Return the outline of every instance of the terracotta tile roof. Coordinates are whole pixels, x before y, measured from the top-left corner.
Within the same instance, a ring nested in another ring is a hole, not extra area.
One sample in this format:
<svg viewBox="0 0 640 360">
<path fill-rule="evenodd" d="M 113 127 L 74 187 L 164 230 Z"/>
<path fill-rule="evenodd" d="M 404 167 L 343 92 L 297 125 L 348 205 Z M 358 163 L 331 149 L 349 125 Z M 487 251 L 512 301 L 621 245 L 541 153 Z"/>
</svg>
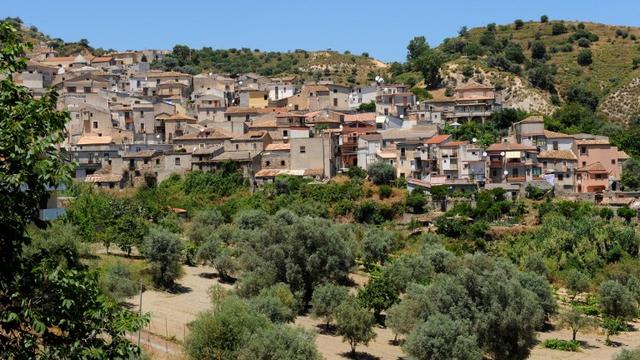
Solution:
<svg viewBox="0 0 640 360">
<path fill-rule="evenodd" d="M 495 143 L 490 145 L 487 149 L 487 151 L 535 151 L 537 147 L 522 145 L 523 144 L 513 143 Z"/>
<path fill-rule="evenodd" d="M 314 92 L 328 92 L 330 91 L 328 87 L 325 85 L 304 85 L 304 89 L 305 91 Z"/>
<path fill-rule="evenodd" d="M 586 140 L 577 140 L 576 143 L 578 145 L 608 145 L 610 144 L 608 139 L 588 139 Z"/>
<path fill-rule="evenodd" d="M 256 131 L 252 130 L 245 133 L 241 135 L 235 136 L 237 137 L 232 138 L 232 142 L 233 141 L 254 140 L 261 139 L 268 134 L 266 131 L 261 131 L 263 130 Z"/>
<path fill-rule="evenodd" d="M 386 150 L 380 149 L 376 151 L 377 156 L 378 156 L 384 159 L 395 159 L 396 157 L 396 151 L 394 150 Z"/>
<path fill-rule="evenodd" d="M 228 133 L 224 130 L 211 128 L 206 128 L 201 131 L 193 133 L 187 134 L 174 138 L 174 141 L 186 140 L 209 139 L 218 139 L 222 140 L 226 139 L 230 139 L 234 136 Z"/>
<path fill-rule="evenodd" d="M 548 130 L 544 130 L 544 136 L 549 139 L 569 138 L 573 138 L 573 136 L 571 135 L 566 134 L 557 132 L 555 132 Z"/>
<path fill-rule="evenodd" d="M 439 144 L 449 139 L 452 136 L 449 134 L 444 134 L 440 135 L 437 135 L 425 141 L 425 144 L 431 145 L 434 144 Z"/>
<path fill-rule="evenodd" d="M 264 119 L 258 119 L 251 121 L 248 125 L 249 128 L 277 128 L 277 120 L 274 118 L 268 118 Z"/>
<path fill-rule="evenodd" d="M 438 146 L 443 147 L 458 147 L 462 145 L 466 145 L 470 143 L 467 141 L 452 141 Z"/>
<path fill-rule="evenodd" d="M 606 169 L 600 162 L 596 162 L 583 167 L 578 168 L 577 171 L 582 171 L 590 173 L 609 173 Z"/>
<path fill-rule="evenodd" d="M 281 143 L 277 144 L 273 143 L 266 146 L 265 149 L 267 151 L 289 151 L 291 148 L 291 144 L 289 143 Z"/>
<path fill-rule="evenodd" d="M 521 121 L 516 123 L 539 123 L 544 122 L 544 118 L 542 116 L 534 115 L 532 116 L 530 116 Z"/>
<path fill-rule="evenodd" d="M 68 57 L 52 57 L 46 58 L 40 62 L 63 62 L 72 61 L 76 58 L 72 56 Z"/>
<path fill-rule="evenodd" d="M 258 178 L 261 178 L 266 177 L 264 178 L 274 177 L 278 175 L 281 171 L 281 169 L 260 169 L 262 170 L 257 171 L 254 176 Z"/>
<path fill-rule="evenodd" d="M 176 113 L 164 119 L 166 121 L 172 122 L 173 121 L 184 121 L 192 123 L 196 123 L 197 121 L 198 120 L 185 114 Z"/>
<path fill-rule="evenodd" d="M 283 112 L 287 110 L 284 108 L 276 108 L 272 107 L 264 108 L 256 108 L 244 107 L 234 106 L 226 108 L 225 114 L 241 114 L 250 113 L 248 114 L 255 113 L 274 113 Z"/>
<path fill-rule="evenodd" d="M 623 151 L 618 151 L 618 159 L 621 160 L 625 160 L 630 159 L 630 156 Z"/>
<path fill-rule="evenodd" d="M 382 135 L 378 133 L 375 133 L 371 134 L 363 134 L 358 137 L 360 138 L 367 141 L 378 141 L 382 140 Z"/>
<path fill-rule="evenodd" d="M 547 159 L 573 160 L 577 160 L 576 156 L 572 151 L 568 150 L 547 150 L 545 151 L 541 151 L 538 156 L 538 158 Z"/>
<path fill-rule="evenodd" d="M 113 140 L 111 136 L 82 136 L 78 141 L 76 145 L 106 145 L 110 144 L 114 141 Z"/>
<path fill-rule="evenodd" d="M 344 121 L 347 122 L 361 121 L 364 122 L 375 122 L 376 120 L 376 113 L 374 112 L 368 112 L 370 113 L 365 113 L 349 114 L 344 116 Z"/>
</svg>

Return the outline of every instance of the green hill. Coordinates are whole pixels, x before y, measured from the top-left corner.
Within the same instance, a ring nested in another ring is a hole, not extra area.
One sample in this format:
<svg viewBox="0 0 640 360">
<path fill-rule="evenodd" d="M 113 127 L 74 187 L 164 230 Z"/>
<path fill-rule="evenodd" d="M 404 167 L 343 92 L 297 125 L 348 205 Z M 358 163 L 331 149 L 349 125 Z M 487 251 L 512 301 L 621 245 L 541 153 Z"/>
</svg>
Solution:
<svg viewBox="0 0 640 360">
<path fill-rule="evenodd" d="M 534 95 L 539 89 L 546 93 L 548 101 L 558 103 L 558 99 L 550 95 L 557 94 L 560 99 L 565 99 L 577 88 L 589 93 L 597 100 L 597 111 L 612 121 L 627 123 L 640 114 L 640 106 L 637 100 L 640 93 L 639 69 L 640 59 L 640 28 L 614 26 L 585 22 L 552 21 L 548 22 L 526 22 L 503 25 L 490 24 L 486 27 L 462 31 L 458 37 L 445 40 L 438 48 L 450 57 L 445 73 L 450 76 L 460 75 L 465 68 L 468 76 L 471 66 L 475 72 L 492 76 L 499 86 L 507 86 L 515 78 Z M 554 81 L 552 86 L 536 83 L 540 79 L 530 78 L 537 71 L 543 74 L 547 71 Z M 580 65 L 577 58 L 581 52 L 585 54 L 591 53 L 591 61 L 586 60 Z M 534 59 L 534 53 L 540 50 L 540 44 L 544 45 L 544 56 Z M 524 58 L 519 60 L 518 46 Z"/>
</svg>

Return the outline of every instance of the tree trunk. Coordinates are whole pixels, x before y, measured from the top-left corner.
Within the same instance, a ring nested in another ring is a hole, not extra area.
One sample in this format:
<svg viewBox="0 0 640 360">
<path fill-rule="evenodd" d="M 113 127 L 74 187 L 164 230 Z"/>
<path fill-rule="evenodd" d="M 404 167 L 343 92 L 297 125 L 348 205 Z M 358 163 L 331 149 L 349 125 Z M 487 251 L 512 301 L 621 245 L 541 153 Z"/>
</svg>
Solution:
<svg viewBox="0 0 640 360">
<path fill-rule="evenodd" d="M 572 333 L 572 340 L 575 341 L 576 341 L 576 338 L 577 330 L 573 330 Z"/>
<path fill-rule="evenodd" d="M 352 357 L 355 357 L 356 353 L 356 343 L 354 342 L 352 342 L 350 343 L 351 347 L 351 353 Z"/>
</svg>

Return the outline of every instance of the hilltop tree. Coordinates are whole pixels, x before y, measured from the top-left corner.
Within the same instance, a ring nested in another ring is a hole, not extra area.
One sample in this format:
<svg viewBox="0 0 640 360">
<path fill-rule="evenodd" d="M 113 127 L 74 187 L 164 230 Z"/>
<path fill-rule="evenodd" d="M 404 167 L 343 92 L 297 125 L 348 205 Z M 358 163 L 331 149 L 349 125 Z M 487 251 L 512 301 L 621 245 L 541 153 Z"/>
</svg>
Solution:
<svg viewBox="0 0 640 360">
<path fill-rule="evenodd" d="M 547 15 L 542 15 L 540 19 L 540 22 L 543 23 L 547 23 L 548 21 L 549 20 Z"/>
<path fill-rule="evenodd" d="M 0 200 L 3 206 L 0 217 L 0 320 L 0 358 L 15 359 L 52 358 L 130 358 L 139 356 L 139 349 L 126 339 L 125 333 L 136 331 L 144 325 L 144 319 L 120 307 L 101 293 L 97 277 L 80 262 L 75 251 L 57 254 L 66 257 L 64 262 L 44 248 L 32 248 L 29 253 L 24 252 L 31 241 L 25 230 L 29 224 L 43 225 L 38 219 L 39 204 L 48 198 L 48 189 L 68 182 L 72 167 L 58 146 L 64 139 L 68 113 L 56 110 L 57 94 L 53 91 L 47 91 L 38 99 L 34 99 L 29 89 L 14 84 L 12 74 L 25 69 L 27 47 L 20 37 L 18 30 L 8 22 L 1 22 L 0 27 L 0 119 Z"/>
<path fill-rule="evenodd" d="M 515 30 L 519 30 L 523 28 L 524 24 L 523 20 L 519 19 L 518 19 L 514 21 L 514 26 Z"/>
<path fill-rule="evenodd" d="M 440 80 L 440 69 L 445 61 L 444 57 L 439 50 L 430 47 L 422 35 L 411 40 L 407 48 L 408 50 L 407 59 L 411 67 L 416 71 L 422 73 L 426 86 L 432 88 L 439 84 Z"/>
</svg>

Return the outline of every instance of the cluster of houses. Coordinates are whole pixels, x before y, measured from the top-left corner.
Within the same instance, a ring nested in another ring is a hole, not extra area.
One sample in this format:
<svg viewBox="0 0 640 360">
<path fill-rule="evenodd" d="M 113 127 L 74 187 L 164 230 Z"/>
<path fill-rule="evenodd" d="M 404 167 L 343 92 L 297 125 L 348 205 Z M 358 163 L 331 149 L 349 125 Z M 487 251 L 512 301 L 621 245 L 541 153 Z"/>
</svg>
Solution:
<svg viewBox="0 0 640 360">
<path fill-rule="evenodd" d="M 31 89 L 37 97 L 51 86 L 59 91 L 59 108 L 69 111 L 68 136 L 63 146 L 77 163 L 75 179 L 108 188 L 133 186 L 152 177 L 159 182 L 174 173 L 221 168 L 229 161 L 236 162 L 254 186 L 271 181 L 281 173 L 325 180 L 355 165 L 365 169 L 377 162 L 386 162 L 396 168 L 397 176 L 406 178 L 408 187 L 428 190 L 432 185 L 446 185 L 455 190 L 500 186 L 516 192 L 530 183 L 543 184 L 564 192 L 593 193 L 619 190 L 622 164 L 629 156 L 610 144 L 606 137 L 583 134 L 569 135 L 545 130 L 543 118 L 534 116 L 512 125 L 508 136 L 485 148 L 474 141 L 459 141 L 441 132 L 446 124 L 455 127 L 470 121 L 482 123 L 501 107 L 499 97 L 492 87 L 470 81 L 459 85 L 452 91 L 433 91 L 429 100 L 418 101 L 407 85 L 379 82 L 353 88 L 325 81 L 306 83 L 295 76 L 266 77 L 250 73 L 233 77 L 210 73 L 194 75 L 150 69 L 150 60 L 160 60 L 167 53 L 153 50 L 118 53 L 97 57 L 87 53 L 69 57 L 58 57 L 49 48 L 32 53 L 26 70 L 16 76 L 16 81 Z M 359 112 L 360 105 L 375 102 L 375 112 Z"/>
</svg>

